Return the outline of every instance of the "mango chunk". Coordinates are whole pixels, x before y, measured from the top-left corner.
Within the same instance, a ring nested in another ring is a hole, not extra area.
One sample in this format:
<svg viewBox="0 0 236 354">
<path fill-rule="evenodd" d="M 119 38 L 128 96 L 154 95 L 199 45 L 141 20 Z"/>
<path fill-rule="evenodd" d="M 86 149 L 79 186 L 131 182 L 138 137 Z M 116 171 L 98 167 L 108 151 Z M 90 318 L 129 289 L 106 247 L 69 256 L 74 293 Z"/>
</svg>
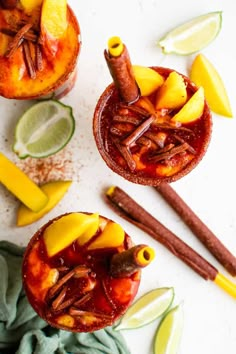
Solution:
<svg viewBox="0 0 236 354">
<path fill-rule="evenodd" d="M 108 248 L 119 247 L 124 241 L 125 233 L 122 227 L 118 224 L 112 221 L 109 221 L 106 225 L 99 237 L 94 240 L 88 247 L 89 251 L 90 250 L 101 248 Z"/>
<path fill-rule="evenodd" d="M 224 84 L 222 79 L 217 71 L 210 61 L 202 54 L 198 54 L 195 58 L 192 64 L 190 72 L 190 77 L 193 82 L 198 86 L 202 86 L 205 92 L 205 96 L 211 110 L 218 114 L 228 117 L 232 117 L 233 115 L 228 95 Z"/>
<path fill-rule="evenodd" d="M 180 110 L 179 112 L 172 117 L 171 121 L 176 122 L 185 123 L 189 123 L 194 121 L 198 119 L 202 115 L 204 108 L 205 101 L 204 90 L 201 86 Z"/>
<path fill-rule="evenodd" d="M 48 198 L 46 194 L 22 171 L 12 162 L 0 152 L 0 182 L 13 194 L 27 207 L 35 212 L 37 212 L 44 208 L 48 201 Z"/>
<path fill-rule="evenodd" d="M 65 314 L 58 316 L 56 320 L 56 321 L 59 325 L 71 328 L 74 326 L 75 319 L 72 316 Z"/>
<path fill-rule="evenodd" d="M 135 79 L 140 90 L 141 96 L 147 96 L 149 95 L 158 89 L 164 82 L 164 78 L 158 73 L 154 70 L 148 67 L 141 66 L 137 65 L 133 65 L 132 67 L 134 74 Z"/>
<path fill-rule="evenodd" d="M 175 109 L 183 106 L 185 103 L 187 99 L 187 92 L 185 83 L 183 77 L 179 74 L 174 71 L 169 74 L 169 75 L 162 86 L 160 88 L 157 93 L 155 108 L 158 109 L 164 108 L 171 109 Z"/>
<path fill-rule="evenodd" d="M 20 0 L 20 2 L 25 11 L 29 13 L 33 11 L 33 10 L 41 5 L 43 0 Z"/>
<path fill-rule="evenodd" d="M 67 28 L 67 0 L 43 0 L 42 6 L 41 19 L 41 27 L 42 33 L 48 34 L 51 38 L 57 39 L 61 38 L 64 34 Z"/>
<path fill-rule="evenodd" d="M 37 212 L 34 212 L 22 204 L 19 206 L 17 214 L 17 226 L 23 226 L 31 224 L 36 221 L 38 220 L 46 214 L 52 209 L 56 206 L 56 205 L 62 198 L 67 191 L 70 186 L 72 182 L 73 181 L 56 181 L 52 182 L 49 182 L 41 186 L 41 190 L 48 196 L 48 201 L 44 208 Z"/>
<path fill-rule="evenodd" d="M 96 233 L 100 225 L 100 221 L 99 214 L 92 214 L 93 218 L 93 223 L 91 223 L 91 226 L 81 235 L 80 236 L 77 240 L 78 244 L 81 246 L 82 246 L 88 242 Z"/>
<path fill-rule="evenodd" d="M 49 257 L 53 256 L 67 247 L 91 227 L 93 227 L 94 221 L 96 224 L 96 217 L 94 217 L 94 214 L 74 213 L 69 214 L 65 215 L 54 221 L 46 228 L 43 235 L 46 248 Z"/>
</svg>

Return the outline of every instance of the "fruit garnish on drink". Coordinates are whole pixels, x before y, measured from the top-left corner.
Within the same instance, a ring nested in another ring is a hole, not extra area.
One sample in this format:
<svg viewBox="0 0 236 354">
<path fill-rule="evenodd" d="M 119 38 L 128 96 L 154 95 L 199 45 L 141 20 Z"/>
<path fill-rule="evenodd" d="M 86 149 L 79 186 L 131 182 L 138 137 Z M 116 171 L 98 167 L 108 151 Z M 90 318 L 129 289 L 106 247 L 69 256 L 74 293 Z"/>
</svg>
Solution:
<svg viewBox="0 0 236 354">
<path fill-rule="evenodd" d="M 172 182 L 186 175 L 200 162 L 206 151 L 210 140 L 212 123 L 211 114 L 204 95 L 204 91 L 202 87 L 197 88 L 195 84 L 187 77 L 169 68 L 157 67 L 145 67 L 131 64 L 127 48 L 118 37 L 112 37 L 108 43 L 108 50 L 105 50 L 105 58 L 114 82 L 107 87 L 101 96 L 96 106 L 94 114 L 93 127 L 94 136 L 99 152 L 106 163 L 112 170 L 131 182 L 147 185 L 158 185 L 163 182 Z"/>
<path fill-rule="evenodd" d="M 37 313 L 52 326 L 66 330 L 77 332 L 90 332 L 111 325 L 122 316 L 132 302 L 137 292 L 140 283 L 141 269 L 147 266 L 154 259 L 154 250 L 146 245 L 140 245 L 134 246 L 131 239 L 119 224 L 96 213 L 89 213 L 75 212 L 62 215 L 50 221 L 38 230 L 29 243 L 24 256 L 23 267 L 23 282 L 29 301 Z"/>
<path fill-rule="evenodd" d="M 56 0 L 23 0 L 17 2 L 13 8 L 5 9 L 0 4 L 0 95 L 9 98 L 26 99 L 37 98 L 51 94 L 57 90 L 58 97 L 72 88 L 75 78 L 75 70 L 81 42 L 79 38 L 80 30 L 77 20 L 72 10 L 67 4 L 66 0 L 54 1 Z"/>
</svg>

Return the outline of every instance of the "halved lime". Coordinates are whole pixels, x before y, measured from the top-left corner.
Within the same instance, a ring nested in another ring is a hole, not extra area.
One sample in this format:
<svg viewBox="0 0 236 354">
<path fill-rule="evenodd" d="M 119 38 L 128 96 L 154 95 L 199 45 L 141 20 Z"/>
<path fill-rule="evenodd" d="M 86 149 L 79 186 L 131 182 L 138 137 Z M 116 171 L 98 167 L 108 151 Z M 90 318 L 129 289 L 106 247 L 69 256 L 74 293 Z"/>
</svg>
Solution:
<svg viewBox="0 0 236 354">
<path fill-rule="evenodd" d="M 222 22 L 222 12 L 220 11 L 205 14 L 192 19 L 189 21 L 173 29 L 166 34 L 158 43 L 161 47 L 164 54 L 175 53 L 175 54 L 184 55 L 190 54 L 201 50 L 209 44 L 215 39 L 219 32 L 221 28 Z"/>
<path fill-rule="evenodd" d="M 13 147 L 14 152 L 22 159 L 29 156 L 37 158 L 47 157 L 54 154 L 60 150 L 70 141 L 75 129 L 75 120 L 73 114 L 72 108 L 61 103 L 61 102 L 54 100 L 48 100 L 37 103 L 28 109 L 20 118 L 15 129 L 15 139 Z"/>
<path fill-rule="evenodd" d="M 179 346 L 183 328 L 183 309 L 182 305 L 178 305 L 166 313 L 166 314 L 159 326 L 155 335 L 154 344 L 154 354 L 176 354 Z"/>
<path fill-rule="evenodd" d="M 138 328 L 143 326 L 153 321 L 166 312 L 171 305 L 173 301 L 174 297 L 174 289 L 166 287 L 164 288 L 158 288 L 151 291 L 145 294 L 134 303 L 127 311 L 122 318 L 120 322 L 115 328 L 116 330 L 131 329 Z"/>
</svg>

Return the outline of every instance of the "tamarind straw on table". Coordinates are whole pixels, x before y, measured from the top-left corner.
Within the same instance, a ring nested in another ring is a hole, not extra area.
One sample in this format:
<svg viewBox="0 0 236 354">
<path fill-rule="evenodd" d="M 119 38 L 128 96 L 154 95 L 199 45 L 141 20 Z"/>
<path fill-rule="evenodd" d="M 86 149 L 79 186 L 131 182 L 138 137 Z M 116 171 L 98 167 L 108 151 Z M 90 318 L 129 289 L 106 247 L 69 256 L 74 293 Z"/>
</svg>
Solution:
<svg viewBox="0 0 236 354">
<path fill-rule="evenodd" d="M 222 243 L 216 236 L 200 219 L 193 211 L 177 193 L 168 183 L 163 183 L 155 188 L 164 199 L 177 213 L 185 223 L 191 230 L 195 235 L 205 246 L 211 253 L 224 267 L 232 276 L 236 276 L 236 258 Z"/>
<path fill-rule="evenodd" d="M 107 202 L 117 214 L 127 220 L 147 233 L 153 238 L 159 242 L 172 252 L 173 254 L 184 262 L 198 274 L 206 280 L 212 280 L 220 287 L 230 295 L 236 298 L 236 285 L 222 274 L 211 264 L 166 227 L 156 219 L 119 187 L 115 186 L 116 187 L 110 187 L 106 193 Z"/>
</svg>

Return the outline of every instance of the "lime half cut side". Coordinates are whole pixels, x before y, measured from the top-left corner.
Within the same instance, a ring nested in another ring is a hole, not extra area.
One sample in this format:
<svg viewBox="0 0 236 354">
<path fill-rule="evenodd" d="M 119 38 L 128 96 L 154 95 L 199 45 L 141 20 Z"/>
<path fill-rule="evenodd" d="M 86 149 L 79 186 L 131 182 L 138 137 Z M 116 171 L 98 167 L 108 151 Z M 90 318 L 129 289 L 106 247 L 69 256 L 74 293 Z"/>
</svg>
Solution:
<svg viewBox="0 0 236 354">
<path fill-rule="evenodd" d="M 222 23 L 222 14 L 221 10 L 216 12 L 212 12 L 196 17 L 185 23 L 173 29 L 166 34 L 158 43 L 162 50 L 164 54 L 168 54 L 173 53 L 181 55 L 186 55 L 194 53 L 200 51 L 212 42 L 216 38 L 220 31 Z"/>
<path fill-rule="evenodd" d="M 156 332 L 154 340 L 154 354 L 177 354 L 183 330 L 183 323 L 184 321 L 182 304 L 175 307 L 168 311 L 162 320 Z"/>
<path fill-rule="evenodd" d="M 162 315 L 168 310 L 172 303 L 174 298 L 174 289 L 166 287 L 164 288 L 158 288 L 151 291 L 145 294 L 141 297 L 134 303 L 130 307 L 124 315 L 121 320 L 115 328 L 117 330 L 129 329 L 133 329 L 141 327 L 153 321 Z"/>
<path fill-rule="evenodd" d="M 75 129 L 75 120 L 73 114 L 72 108 L 61 103 L 61 102 L 54 100 L 48 100 L 37 103 L 28 109 L 20 118 L 15 129 L 15 139 L 13 147 L 14 152 L 22 159 L 28 157 L 43 158 L 54 154 L 62 149 L 70 141 Z"/>
</svg>

